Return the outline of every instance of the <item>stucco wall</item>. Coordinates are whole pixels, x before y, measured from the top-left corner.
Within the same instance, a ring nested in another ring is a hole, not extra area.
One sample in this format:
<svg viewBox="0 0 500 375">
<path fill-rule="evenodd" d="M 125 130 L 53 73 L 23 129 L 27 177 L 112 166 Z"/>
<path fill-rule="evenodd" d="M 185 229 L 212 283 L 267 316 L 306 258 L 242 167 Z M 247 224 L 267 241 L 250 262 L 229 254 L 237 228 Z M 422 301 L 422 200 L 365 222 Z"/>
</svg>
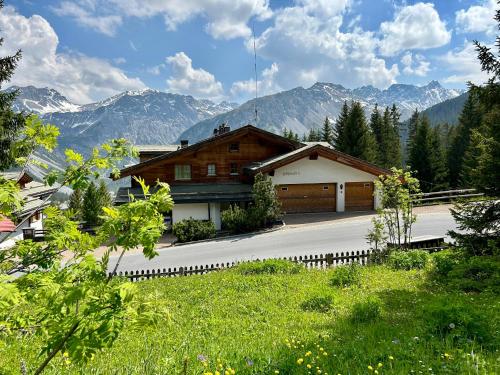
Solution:
<svg viewBox="0 0 500 375">
<path fill-rule="evenodd" d="M 211 219 L 215 224 L 217 230 L 221 229 L 220 208 L 220 204 L 216 203 L 187 203 L 185 204 L 175 204 L 172 210 L 172 223 L 175 223 L 184 219 L 192 218 L 198 220 L 207 220 Z M 209 204 L 210 206 L 210 218 L 209 215 Z"/>
<path fill-rule="evenodd" d="M 376 180 L 377 176 L 371 174 L 349 166 L 324 158 L 320 157 L 316 160 L 310 160 L 308 156 L 287 165 L 276 169 L 272 180 L 275 185 L 313 183 L 337 183 L 337 211 L 342 212 L 345 208 L 345 182 L 367 182 Z M 375 194 L 375 207 L 378 208 L 379 200 Z"/>
</svg>

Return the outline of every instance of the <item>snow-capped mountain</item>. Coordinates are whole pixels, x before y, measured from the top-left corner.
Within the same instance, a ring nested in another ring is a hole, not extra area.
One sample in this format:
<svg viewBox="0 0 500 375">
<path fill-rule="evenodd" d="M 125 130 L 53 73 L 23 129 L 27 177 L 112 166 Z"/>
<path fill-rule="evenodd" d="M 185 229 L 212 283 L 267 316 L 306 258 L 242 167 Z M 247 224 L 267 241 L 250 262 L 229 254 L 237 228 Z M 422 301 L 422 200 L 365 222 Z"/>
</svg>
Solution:
<svg viewBox="0 0 500 375">
<path fill-rule="evenodd" d="M 335 119 L 339 114 L 344 101 L 361 101 L 368 116 L 376 103 L 381 107 L 397 105 L 402 115 L 401 120 L 407 119 L 415 109 L 421 111 L 431 106 L 460 95 L 462 91 L 443 88 L 437 81 L 431 81 L 429 84 L 421 87 L 412 85 L 398 84 L 391 85 L 388 89 L 382 90 L 370 86 L 366 86 L 351 90 L 337 84 L 327 83 L 317 83 L 306 89 L 299 87 L 290 90 L 248 101 L 237 108 L 233 110 L 202 121 L 191 127 L 180 135 L 179 139 L 187 139 L 192 142 L 211 136 L 214 128 L 222 123 L 226 123 L 233 129 L 249 124 L 255 124 L 259 127 L 276 133 L 281 134 L 284 128 L 290 129 L 300 134 L 304 134 L 312 128 L 317 128 L 321 126 L 326 116 Z M 255 106 L 258 113 L 257 121 L 255 121 Z"/>
<path fill-rule="evenodd" d="M 19 94 L 13 106 L 14 111 L 20 111 L 31 112 L 39 114 L 44 114 L 54 112 L 71 112 L 78 111 L 80 107 L 79 105 L 72 103 L 65 97 L 55 90 L 47 88 L 37 88 L 33 86 L 21 87 L 13 86 L 5 90 L 9 92 L 17 90 Z"/>
<path fill-rule="evenodd" d="M 166 144 L 174 142 L 182 132 L 197 122 L 234 109 L 238 104 L 224 102 L 217 104 L 207 100 L 199 100 L 189 96 L 167 93 L 149 89 L 138 91 L 130 91 L 124 92 L 99 102 L 83 105 L 78 105 L 71 103 L 63 96 L 53 89 L 29 87 L 23 88 L 18 88 L 19 94 L 15 102 L 14 109 L 37 113 L 47 122 L 59 126 L 61 133 L 59 140 L 59 150 L 70 147 L 87 154 L 93 147 L 110 139 L 122 137 L 129 139 L 133 144 Z"/>
</svg>

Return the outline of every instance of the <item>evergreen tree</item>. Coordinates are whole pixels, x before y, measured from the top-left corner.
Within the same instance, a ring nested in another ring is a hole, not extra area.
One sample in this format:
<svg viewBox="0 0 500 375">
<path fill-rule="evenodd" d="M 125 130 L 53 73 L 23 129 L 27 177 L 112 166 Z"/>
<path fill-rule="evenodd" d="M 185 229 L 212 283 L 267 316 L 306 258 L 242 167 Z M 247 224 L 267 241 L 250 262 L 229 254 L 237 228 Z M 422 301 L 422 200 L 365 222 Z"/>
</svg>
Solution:
<svg viewBox="0 0 500 375">
<path fill-rule="evenodd" d="M 298 133 L 294 133 L 292 130 L 288 130 L 286 127 L 283 131 L 283 136 L 288 139 L 296 141 L 299 141 L 299 137 Z"/>
<path fill-rule="evenodd" d="M 446 152 L 443 145 L 439 127 L 434 127 L 436 128 L 431 129 L 431 138 L 430 142 L 431 146 L 430 154 L 431 172 L 432 185 L 430 191 L 440 191 L 449 188 L 449 178 L 447 165 L 446 160 Z"/>
<path fill-rule="evenodd" d="M 83 203 L 82 218 L 87 226 L 94 226 L 98 225 L 100 221 L 99 216 L 102 212 L 102 207 L 100 203 L 99 195 L 98 190 L 94 182 L 90 182 L 84 194 Z"/>
<path fill-rule="evenodd" d="M 375 104 L 374 110 L 372 112 L 370 119 L 370 128 L 374 138 L 376 145 L 376 157 L 375 161 L 378 165 L 382 166 L 385 158 L 385 151 L 383 147 L 382 128 L 383 126 L 382 121 L 382 117 L 378 108 L 378 104 Z"/>
<path fill-rule="evenodd" d="M 101 212 L 103 207 L 110 207 L 112 204 L 112 199 L 105 182 L 104 180 L 100 180 L 99 182 L 98 189 L 99 203 L 101 208 Z"/>
<path fill-rule="evenodd" d="M 0 171 L 5 170 L 13 166 L 17 157 L 27 156 L 32 150 L 20 150 L 13 146 L 25 124 L 25 116 L 20 113 L 15 113 L 11 108 L 17 94 L 17 91 L 8 92 L 0 91 Z M 0 90 L 9 81 L 12 76 L 17 65 L 21 58 L 21 51 L 19 50 L 13 55 L 0 58 Z M 3 1 L 0 1 L 0 9 L 3 8 Z M 3 39 L 0 37 L 0 47 L 3 43 Z"/>
<path fill-rule="evenodd" d="M 481 112 L 477 98 L 474 94 L 469 94 L 459 118 L 459 121 L 454 133 L 448 155 L 448 162 L 450 177 L 450 183 L 452 187 L 459 187 L 461 176 L 464 175 L 463 170 L 463 164 L 466 151 L 470 144 L 472 129 L 478 129 L 481 123 Z M 468 181 L 468 176 L 464 178 Z M 469 160 L 469 168 L 471 162 Z"/>
<path fill-rule="evenodd" d="M 380 122 L 380 140 L 378 146 L 378 159 L 377 161 L 379 165 L 385 168 L 399 167 L 401 164 L 401 157 L 399 133 L 399 124 L 394 124 L 394 114 L 387 106 L 386 108 Z"/>
<path fill-rule="evenodd" d="M 345 146 L 342 151 L 352 156 L 357 157 L 370 162 L 374 162 L 376 158 L 376 144 L 372 134 L 369 129 L 362 106 L 359 102 L 353 102 L 348 118 L 345 125 L 343 139 L 344 137 Z"/>
<path fill-rule="evenodd" d="M 344 152 L 345 148 L 344 131 L 349 115 L 350 109 L 346 101 L 345 100 L 340 114 L 336 121 L 336 123 L 333 138 L 333 144 L 336 150 Z"/>
<path fill-rule="evenodd" d="M 321 141 L 330 143 L 331 145 L 333 142 L 334 134 L 332 126 L 328 117 L 326 117 L 321 132 Z"/>
<path fill-rule="evenodd" d="M 310 129 L 307 139 L 308 142 L 320 142 L 321 140 L 321 132 L 320 130 Z"/>
<path fill-rule="evenodd" d="M 74 212 L 74 216 L 73 216 L 75 220 L 81 220 L 82 218 L 83 204 L 83 195 L 81 190 L 79 189 L 74 189 L 69 198 L 68 207 L 68 208 Z"/>
<path fill-rule="evenodd" d="M 415 110 L 410 118 L 408 122 L 408 133 L 407 135 L 408 143 L 412 143 L 411 142 L 414 137 L 416 133 L 417 127 L 419 123 L 420 118 L 420 114 L 417 108 Z"/>
</svg>

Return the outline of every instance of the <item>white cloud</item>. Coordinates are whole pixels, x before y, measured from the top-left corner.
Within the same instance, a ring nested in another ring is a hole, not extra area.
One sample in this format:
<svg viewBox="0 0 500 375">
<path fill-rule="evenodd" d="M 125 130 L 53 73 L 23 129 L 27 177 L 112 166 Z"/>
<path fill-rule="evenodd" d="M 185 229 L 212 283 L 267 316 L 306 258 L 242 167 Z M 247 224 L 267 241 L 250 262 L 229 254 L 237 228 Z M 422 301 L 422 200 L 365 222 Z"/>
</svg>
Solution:
<svg viewBox="0 0 500 375">
<path fill-rule="evenodd" d="M 10 54 L 20 48 L 23 52 L 23 57 L 10 83 L 22 86 L 30 85 L 55 88 L 70 99 L 77 103 L 86 103 L 104 98 L 124 90 L 145 88 L 145 86 L 141 80 L 129 77 L 120 69 L 112 65 L 108 61 L 75 53 L 58 53 L 57 48 L 60 40 L 51 26 L 42 16 L 34 15 L 28 18 L 16 12 L 14 8 L 7 6 L 0 13 L 0 29 L 5 38 L 4 43 L 0 48 L 0 56 Z"/>
<path fill-rule="evenodd" d="M 439 59 L 446 65 L 446 69 L 454 73 L 444 79 L 444 83 L 458 83 L 463 84 L 470 81 L 476 84 L 481 84 L 487 81 L 488 77 L 486 73 L 482 71 L 480 65 L 474 45 L 470 42 L 466 42 L 463 47 L 449 52 Z"/>
<path fill-rule="evenodd" d="M 270 67 L 263 70 L 261 79 L 257 81 L 257 90 L 259 96 L 268 95 L 276 92 L 281 90 L 281 87 L 277 84 L 275 79 L 279 71 L 279 67 L 275 62 Z M 241 81 L 234 82 L 230 90 L 231 94 L 234 98 L 247 98 L 255 95 L 255 82 L 254 78 L 249 80 Z"/>
<path fill-rule="evenodd" d="M 380 50 L 383 55 L 388 56 L 392 56 L 401 51 L 413 49 L 426 49 L 439 47 L 448 44 L 451 38 L 451 32 L 446 29 L 446 25 L 440 18 L 432 3 L 416 3 L 418 4 L 403 7 L 397 10 L 393 21 L 383 22 L 380 26 L 380 31 L 383 37 L 380 43 Z"/>
<path fill-rule="evenodd" d="M 166 61 L 170 67 L 171 74 L 167 81 L 167 86 L 168 90 L 174 92 L 186 95 L 190 95 L 201 98 L 208 98 L 214 100 L 220 100 L 223 96 L 223 91 L 222 84 L 215 79 L 214 75 L 201 68 L 197 69 L 193 68 L 191 59 L 183 52 L 180 52 L 172 56 L 166 58 Z"/>
<path fill-rule="evenodd" d="M 365 31 L 355 26 L 348 33 L 340 30 L 345 13 L 349 10 L 351 1 L 324 1 L 301 0 L 296 5 L 275 11 L 274 24 L 265 30 L 256 40 L 257 54 L 261 57 L 276 63 L 277 68 L 273 73 L 273 86 L 286 89 L 301 85 L 306 87 L 318 81 L 336 82 L 350 87 L 368 84 L 384 88 L 395 82 L 399 73 L 397 63 L 387 68 L 385 60 L 376 55 L 378 42 L 374 33 Z M 253 42 L 249 39 L 247 43 L 247 49 L 252 52 Z M 233 90 L 239 90 L 248 85 L 240 84 L 234 86 Z"/>
<path fill-rule="evenodd" d="M 113 15 L 97 16 L 76 3 L 74 3 L 67 1 L 62 1 L 58 7 L 54 7 L 53 9 L 56 14 L 60 16 L 65 16 L 74 18 L 79 25 L 89 28 L 106 35 L 111 36 L 115 35 L 117 29 L 122 23 L 122 17 L 119 15 Z M 81 3 L 90 5 L 94 3 L 83 2 Z"/>
<path fill-rule="evenodd" d="M 161 71 L 166 67 L 164 63 L 160 64 L 147 68 L 147 72 L 153 75 L 157 75 L 156 76 L 160 75 Z"/>
<path fill-rule="evenodd" d="M 494 20 L 494 16 L 497 4 L 496 0 L 485 0 L 479 5 L 470 6 L 467 10 L 463 9 L 456 12 L 456 18 L 457 32 L 465 33 L 468 32 L 484 32 L 490 35 L 494 35 L 496 33 L 497 29 L 496 21 Z"/>
<path fill-rule="evenodd" d="M 426 76 L 430 69 L 430 62 L 426 61 L 424 56 L 420 54 L 413 55 L 409 50 L 401 59 L 401 62 L 404 67 L 402 72 L 407 75 L 414 75 L 422 77 Z"/>
<path fill-rule="evenodd" d="M 271 17 L 272 12 L 269 6 L 269 0 L 140 0 L 79 0 L 81 7 L 63 0 L 60 6 L 60 14 L 74 17 L 81 25 L 92 27 L 101 32 L 108 31 L 109 35 L 120 22 L 122 17 L 128 17 L 149 18 L 157 16 L 163 17 L 168 30 L 175 30 L 178 25 L 197 17 L 203 17 L 206 21 L 206 31 L 216 39 L 230 39 L 240 37 L 247 37 L 251 35 L 251 30 L 248 26 L 248 22 L 253 16 L 261 20 Z"/>
</svg>

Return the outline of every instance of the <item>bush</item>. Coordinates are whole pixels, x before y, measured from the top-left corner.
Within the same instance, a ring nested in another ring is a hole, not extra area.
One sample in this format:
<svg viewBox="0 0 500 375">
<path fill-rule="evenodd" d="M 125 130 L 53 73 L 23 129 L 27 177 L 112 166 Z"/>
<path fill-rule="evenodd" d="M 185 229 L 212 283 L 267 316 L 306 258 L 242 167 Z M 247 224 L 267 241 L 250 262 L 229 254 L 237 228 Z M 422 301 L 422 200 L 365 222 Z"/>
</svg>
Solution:
<svg viewBox="0 0 500 375">
<path fill-rule="evenodd" d="M 300 264 L 285 260 L 275 259 L 269 259 L 267 260 L 242 263 L 237 266 L 236 269 L 239 273 L 243 275 L 264 274 L 295 274 L 300 272 L 304 267 Z"/>
<path fill-rule="evenodd" d="M 325 313 L 331 310 L 333 306 L 333 298 L 330 296 L 317 296 L 309 299 L 310 300 L 305 301 L 301 304 L 301 308 L 305 311 L 313 311 L 318 312 Z"/>
<path fill-rule="evenodd" d="M 424 250 L 413 250 L 403 251 L 397 250 L 388 255 L 388 265 L 394 269 L 400 270 L 423 269 L 428 263 L 430 258 L 430 254 Z"/>
<path fill-rule="evenodd" d="M 215 237 L 216 231 L 215 224 L 211 221 L 206 221 L 196 220 L 192 218 L 188 218 L 190 219 L 185 219 L 173 224 L 173 228 L 172 229 L 173 233 L 177 238 L 178 242 L 185 242 L 208 239 Z"/>
<path fill-rule="evenodd" d="M 350 318 L 352 322 L 359 323 L 366 323 L 371 322 L 375 320 L 380 317 L 381 308 L 379 299 L 373 297 L 369 297 L 364 301 L 355 303 L 352 310 Z"/>
<path fill-rule="evenodd" d="M 245 210 L 240 207 L 236 205 L 231 205 L 228 209 L 222 212 L 221 216 L 222 222 L 222 226 L 226 229 L 235 234 L 240 233 L 244 233 L 256 230 L 262 227 L 261 222 L 260 216 L 255 207 L 251 207 Z"/>
<path fill-rule="evenodd" d="M 450 302 L 448 299 L 439 301 L 425 307 L 423 311 L 423 318 L 428 322 L 427 325 L 431 334 L 437 334 L 444 338 L 450 338 L 455 341 L 461 341 L 474 340 L 480 343 L 487 343 L 491 338 L 489 331 L 488 325 L 480 315 L 474 312 L 472 308 L 467 304 L 463 303 L 450 304 Z"/>
<path fill-rule="evenodd" d="M 361 281 L 361 276 L 360 267 L 358 263 L 350 263 L 352 264 L 339 266 L 334 269 L 333 275 L 330 281 L 330 285 L 337 287 L 346 287 L 355 285 L 359 285 Z"/>
<path fill-rule="evenodd" d="M 469 258 L 454 266 L 448 273 L 447 281 L 452 286 L 463 291 L 470 292 L 481 292 L 489 290 L 496 292 L 500 291 L 500 257 L 495 257 L 480 256 Z"/>
<path fill-rule="evenodd" d="M 455 251 L 449 250 L 444 250 L 431 255 L 433 261 L 435 273 L 441 276 L 447 276 L 449 272 L 453 269 L 453 267 L 459 263 L 461 255 Z"/>
</svg>

